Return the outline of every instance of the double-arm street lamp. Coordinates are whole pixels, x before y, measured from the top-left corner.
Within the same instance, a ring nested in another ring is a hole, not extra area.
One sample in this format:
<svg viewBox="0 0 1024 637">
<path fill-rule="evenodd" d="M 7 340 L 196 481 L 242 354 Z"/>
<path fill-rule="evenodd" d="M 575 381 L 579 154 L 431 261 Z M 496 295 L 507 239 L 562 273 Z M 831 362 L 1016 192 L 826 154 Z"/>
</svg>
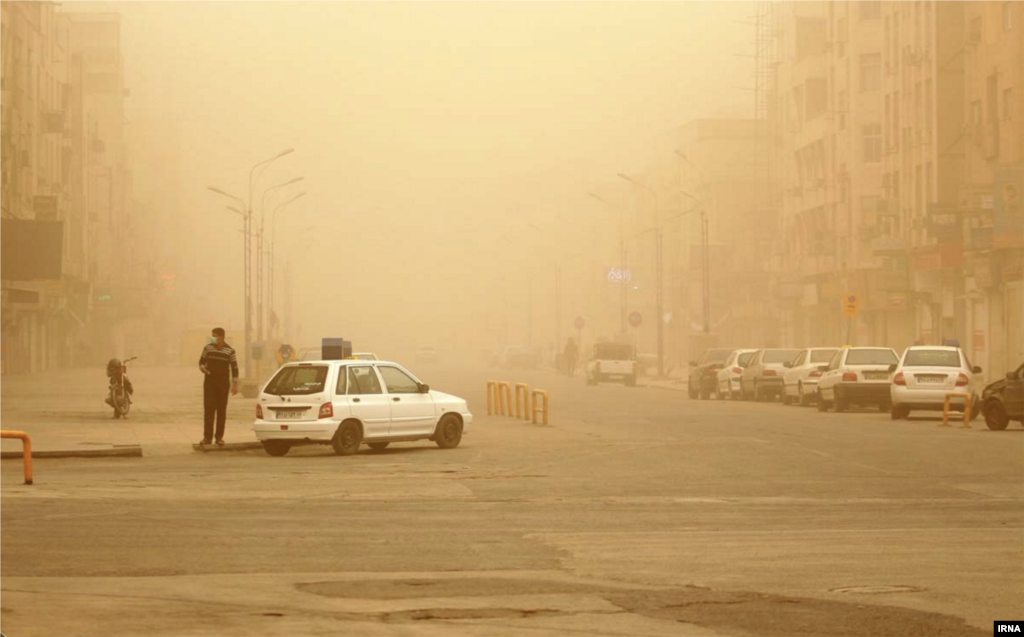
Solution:
<svg viewBox="0 0 1024 637">
<path fill-rule="evenodd" d="M 627 251 L 625 239 L 625 228 L 624 211 L 618 206 L 610 202 L 593 192 L 588 192 L 589 196 L 602 203 L 618 213 L 619 219 L 619 274 L 621 286 L 620 287 L 620 333 L 626 334 L 627 328 L 627 314 L 628 282 L 626 277 L 627 261 Z"/>
<path fill-rule="evenodd" d="M 306 195 L 305 191 L 298 193 L 289 199 L 277 205 L 271 212 L 271 224 L 272 228 L 268 258 L 269 263 L 268 282 L 268 305 L 270 314 L 274 316 L 274 306 L 275 300 L 274 296 L 275 286 L 275 244 L 278 231 L 277 227 L 278 211 L 279 211 L 298 199 Z"/>
<path fill-rule="evenodd" d="M 305 178 L 300 176 L 267 188 L 263 193 L 258 227 L 256 235 L 256 260 L 257 264 L 256 291 L 257 341 L 262 343 L 265 337 L 264 328 L 264 320 L 265 314 L 263 305 L 265 284 L 264 275 L 263 248 L 267 197 L 269 193 L 301 181 Z"/>
<path fill-rule="evenodd" d="M 702 312 L 703 331 L 706 337 L 710 331 L 710 269 L 709 246 L 709 226 L 704 203 L 700 198 L 681 190 L 680 194 L 693 200 L 700 207 L 700 215 L 702 279 Z M 676 149 L 675 154 L 697 171 L 701 181 L 706 183 L 703 173 L 690 161 L 687 155 Z"/>
<path fill-rule="evenodd" d="M 288 148 L 267 159 L 257 163 L 250 168 L 247 197 L 245 201 L 218 188 L 211 186 L 207 187 L 211 191 L 234 200 L 241 206 L 244 223 L 243 233 L 244 245 L 244 265 L 245 329 L 244 375 L 247 379 L 251 379 L 252 343 L 252 239 L 253 235 L 252 222 L 253 212 L 252 205 L 253 191 L 257 168 L 264 166 L 295 151 L 291 148 Z"/>
</svg>

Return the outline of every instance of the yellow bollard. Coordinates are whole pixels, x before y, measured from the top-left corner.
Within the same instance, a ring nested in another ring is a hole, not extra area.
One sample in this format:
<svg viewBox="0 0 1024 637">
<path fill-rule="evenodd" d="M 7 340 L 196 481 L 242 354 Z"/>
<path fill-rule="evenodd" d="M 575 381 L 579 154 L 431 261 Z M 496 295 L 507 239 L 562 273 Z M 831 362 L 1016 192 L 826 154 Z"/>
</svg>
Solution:
<svg viewBox="0 0 1024 637">
<path fill-rule="evenodd" d="M 533 390 L 532 395 L 532 423 L 536 424 L 538 411 L 543 413 L 542 424 L 547 425 L 549 421 L 549 404 L 548 395 L 545 390 Z M 538 410 L 538 396 L 542 398 L 542 405 Z"/>
<path fill-rule="evenodd" d="M 528 383 L 515 383 L 515 416 L 517 419 L 522 418 L 526 420 L 530 420 L 530 416 L 529 412 L 530 406 L 530 396 Z"/>
<path fill-rule="evenodd" d="M 30 438 L 26 432 L 10 430 L 0 430 L 0 438 L 14 438 L 21 439 L 23 443 L 23 458 L 24 464 L 25 484 L 32 485 L 33 483 L 32 459 L 31 452 L 31 443 Z"/>
<path fill-rule="evenodd" d="M 948 422 L 951 404 L 951 399 L 962 397 L 965 402 L 964 406 L 963 421 L 962 428 L 970 428 L 970 419 L 972 403 L 971 395 L 969 393 L 957 392 L 947 392 L 945 396 L 943 411 L 943 420 L 940 426 L 950 426 Z"/>
</svg>

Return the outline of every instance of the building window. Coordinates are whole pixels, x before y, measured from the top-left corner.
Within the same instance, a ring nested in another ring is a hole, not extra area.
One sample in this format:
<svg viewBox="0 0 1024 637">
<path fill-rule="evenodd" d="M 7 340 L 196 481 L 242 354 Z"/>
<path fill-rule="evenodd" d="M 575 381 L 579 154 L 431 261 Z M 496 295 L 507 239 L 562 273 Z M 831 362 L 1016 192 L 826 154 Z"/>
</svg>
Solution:
<svg viewBox="0 0 1024 637">
<path fill-rule="evenodd" d="M 1013 2 L 1003 2 L 1002 7 L 1002 20 L 1003 28 L 1006 32 L 1013 28 Z"/>
<path fill-rule="evenodd" d="M 858 16 L 860 20 L 875 19 L 881 18 L 881 1 L 865 0 L 858 1 Z"/>
<path fill-rule="evenodd" d="M 881 161 L 882 155 L 882 137 L 880 124 L 869 124 L 862 127 L 863 141 L 863 161 L 867 163 L 875 163 Z"/>
<path fill-rule="evenodd" d="M 1015 107 L 1014 92 L 1012 88 L 1004 89 L 1003 94 L 1003 115 L 1002 119 L 1005 121 L 1009 121 L 1013 119 L 1013 114 Z"/>
<path fill-rule="evenodd" d="M 881 57 L 880 53 L 869 53 L 860 55 L 860 92 L 879 90 L 881 87 Z"/>
</svg>

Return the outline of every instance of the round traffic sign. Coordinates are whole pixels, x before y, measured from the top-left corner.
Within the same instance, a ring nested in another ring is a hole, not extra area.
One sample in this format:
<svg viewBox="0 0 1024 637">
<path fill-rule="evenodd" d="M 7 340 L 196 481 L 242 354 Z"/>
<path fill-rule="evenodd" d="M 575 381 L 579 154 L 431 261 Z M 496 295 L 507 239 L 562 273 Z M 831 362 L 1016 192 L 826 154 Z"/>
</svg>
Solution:
<svg viewBox="0 0 1024 637">
<path fill-rule="evenodd" d="M 631 326 L 635 328 L 641 325 L 642 321 L 642 316 L 640 312 L 634 311 L 629 315 L 628 320 Z"/>
<path fill-rule="evenodd" d="M 580 316 L 575 319 L 574 324 L 576 328 L 576 329 L 581 330 L 583 329 L 586 323 L 584 317 Z"/>
</svg>

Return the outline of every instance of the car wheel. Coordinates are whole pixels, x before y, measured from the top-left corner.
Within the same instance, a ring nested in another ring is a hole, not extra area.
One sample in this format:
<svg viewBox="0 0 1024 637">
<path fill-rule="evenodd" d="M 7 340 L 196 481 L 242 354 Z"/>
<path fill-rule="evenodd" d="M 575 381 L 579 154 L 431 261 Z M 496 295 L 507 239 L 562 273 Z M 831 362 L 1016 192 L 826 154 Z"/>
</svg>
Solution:
<svg viewBox="0 0 1024 637">
<path fill-rule="evenodd" d="M 1009 423 L 1009 418 L 1003 403 L 996 399 L 989 399 L 984 405 L 984 415 L 986 424 L 990 430 L 998 431 L 1005 430 Z"/>
<path fill-rule="evenodd" d="M 838 389 L 834 389 L 834 407 L 836 412 L 839 413 L 845 412 L 847 410 L 848 406 L 847 400 Z"/>
<path fill-rule="evenodd" d="M 798 384 L 798 401 L 800 406 L 809 406 L 812 401 L 812 397 L 808 394 L 805 394 L 802 387 L 802 384 Z"/>
<path fill-rule="evenodd" d="M 368 443 L 369 448 L 374 451 L 381 451 L 385 449 L 389 446 L 389 442 L 385 441 L 386 442 L 376 442 Z"/>
<path fill-rule="evenodd" d="M 445 449 L 449 449 L 457 447 L 461 441 L 463 429 L 463 425 L 460 419 L 451 414 L 443 416 L 437 427 L 435 434 L 435 442 L 439 448 Z"/>
<path fill-rule="evenodd" d="M 356 454 L 362 441 L 362 431 L 360 425 L 354 421 L 345 421 L 340 424 L 334 436 L 332 437 L 331 444 L 336 454 L 344 456 Z"/>
<path fill-rule="evenodd" d="M 816 396 L 817 408 L 819 412 L 827 412 L 828 410 L 829 404 L 823 397 L 822 393 L 819 389 Z"/>
<path fill-rule="evenodd" d="M 291 443 L 281 440 L 263 440 L 262 445 L 264 450 L 269 456 L 280 457 L 285 455 L 290 451 Z"/>
<path fill-rule="evenodd" d="M 910 409 L 905 406 L 901 405 L 892 405 L 890 412 L 892 420 L 899 420 L 906 419 L 909 415 Z"/>
</svg>

